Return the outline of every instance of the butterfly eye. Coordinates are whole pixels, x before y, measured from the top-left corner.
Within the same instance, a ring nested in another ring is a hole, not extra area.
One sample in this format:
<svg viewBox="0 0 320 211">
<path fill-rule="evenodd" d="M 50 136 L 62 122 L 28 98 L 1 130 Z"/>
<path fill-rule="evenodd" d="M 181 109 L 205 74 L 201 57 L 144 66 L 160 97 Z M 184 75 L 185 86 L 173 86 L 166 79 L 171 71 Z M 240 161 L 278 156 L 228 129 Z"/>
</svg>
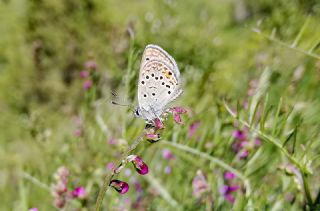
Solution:
<svg viewBox="0 0 320 211">
<path fill-rule="evenodd" d="M 135 115 L 138 116 L 140 116 L 139 109 L 136 109 L 135 111 Z"/>
<path fill-rule="evenodd" d="M 147 56 L 146 60 L 148 61 L 149 59 Z"/>
</svg>

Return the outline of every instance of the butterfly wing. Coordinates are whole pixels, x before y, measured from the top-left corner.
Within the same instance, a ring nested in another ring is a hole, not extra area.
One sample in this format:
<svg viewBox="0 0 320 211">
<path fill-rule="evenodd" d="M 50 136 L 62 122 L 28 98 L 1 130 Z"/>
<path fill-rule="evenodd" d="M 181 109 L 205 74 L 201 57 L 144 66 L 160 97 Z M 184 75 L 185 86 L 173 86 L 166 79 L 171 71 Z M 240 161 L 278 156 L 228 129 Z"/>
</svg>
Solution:
<svg viewBox="0 0 320 211">
<path fill-rule="evenodd" d="M 152 119 L 160 116 L 168 103 L 169 103 L 178 97 L 182 92 L 180 85 L 180 73 L 174 60 L 170 55 L 161 48 L 157 46 L 153 45 L 148 45 L 145 50 L 143 55 L 140 69 L 138 89 L 138 96 L 139 106 L 141 110 L 145 112 L 144 116 L 148 119 Z"/>
<path fill-rule="evenodd" d="M 175 76 L 178 80 L 180 77 L 180 72 L 176 63 L 172 56 L 159 46 L 151 44 L 150 44 L 146 46 L 146 47 L 143 54 L 141 63 L 140 70 L 141 72 L 142 67 L 147 63 L 151 61 L 156 60 L 160 61 L 167 65 L 172 71 L 175 75 Z"/>
</svg>

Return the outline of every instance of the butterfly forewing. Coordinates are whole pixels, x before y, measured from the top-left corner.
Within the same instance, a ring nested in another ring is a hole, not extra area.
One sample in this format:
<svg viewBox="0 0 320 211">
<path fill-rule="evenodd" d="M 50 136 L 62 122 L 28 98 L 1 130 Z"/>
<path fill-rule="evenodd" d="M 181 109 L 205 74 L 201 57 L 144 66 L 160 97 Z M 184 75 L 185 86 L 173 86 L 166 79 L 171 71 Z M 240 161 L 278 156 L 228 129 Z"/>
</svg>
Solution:
<svg viewBox="0 0 320 211">
<path fill-rule="evenodd" d="M 166 64 L 172 71 L 175 75 L 176 79 L 180 77 L 180 73 L 177 65 L 174 59 L 164 50 L 160 47 L 159 46 L 150 44 L 151 45 L 147 45 L 144 51 L 142 58 L 140 69 L 142 69 L 145 64 L 154 60 L 157 60 L 162 62 Z"/>
<path fill-rule="evenodd" d="M 151 116 L 155 118 L 160 116 L 164 110 L 167 104 L 169 103 L 182 93 L 180 86 L 179 76 L 180 74 L 176 64 L 173 58 L 166 52 L 161 48 L 157 46 L 153 45 L 148 45 L 145 50 L 142 59 L 139 76 L 138 93 L 138 98 L 139 106 L 145 114 L 144 116 L 148 116 L 147 119 Z"/>
</svg>

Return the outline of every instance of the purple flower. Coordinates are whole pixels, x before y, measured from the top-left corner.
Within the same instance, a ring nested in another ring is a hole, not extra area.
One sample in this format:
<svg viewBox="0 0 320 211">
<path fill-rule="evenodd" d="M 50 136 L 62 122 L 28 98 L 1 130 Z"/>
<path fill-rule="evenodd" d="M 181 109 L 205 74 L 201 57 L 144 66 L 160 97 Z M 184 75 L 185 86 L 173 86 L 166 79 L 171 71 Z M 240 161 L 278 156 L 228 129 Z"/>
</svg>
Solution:
<svg viewBox="0 0 320 211">
<path fill-rule="evenodd" d="M 262 143 L 260 138 L 256 138 L 255 141 L 255 146 L 257 146 L 257 147 L 261 145 Z"/>
<path fill-rule="evenodd" d="M 240 130 L 237 130 L 233 132 L 233 137 L 237 139 L 242 141 L 246 139 L 246 136 L 244 132 Z"/>
<path fill-rule="evenodd" d="M 110 138 L 107 142 L 107 144 L 112 145 L 116 145 L 117 144 L 117 140 L 113 138 Z"/>
<path fill-rule="evenodd" d="M 182 120 L 180 115 L 183 114 L 187 113 L 187 110 L 181 107 L 174 107 L 169 110 L 172 112 L 174 119 L 174 121 L 178 124 L 182 124 Z"/>
<path fill-rule="evenodd" d="M 121 194 L 123 194 L 127 193 L 127 192 L 129 189 L 129 185 L 125 182 L 119 180 L 113 179 L 115 180 L 111 180 L 109 186 L 113 187 L 115 190 Z"/>
<path fill-rule="evenodd" d="M 226 180 L 230 180 L 235 178 L 235 174 L 229 171 L 228 171 L 224 173 L 224 177 Z"/>
<path fill-rule="evenodd" d="M 81 78 L 85 78 L 89 76 L 89 72 L 86 70 L 82 70 L 84 71 L 80 71 L 79 75 Z"/>
<path fill-rule="evenodd" d="M 129 155 L 127 158 L 128 162 L 132 162 L 135 168 L 139 174 L 144 175 L 148 173 L 148 167 L 139 156 L 135 155 Z"/>
<path fill-rule="evenodd" d="M 77 128 L 73 133 L 73 135 L 77 137 L 81 137 L 83 134 L 83 129 L 81 128 Z"/>
<path fill-rule="evenodd" d="M 114 169 L 115 165 L 113 162 L 109 162 L 106 166 L 107 169 L 112 170 Z"/>
<path fill-rule="evenodd" d="M 192 183 L 193 191 L 193 195 L 197 198 L 201 198 L 201 196 L 205 193 L 209 191 L 209 186 L 205 177 L 202 171 L 200 170 L 199 169 L 196 173 L 196 176 L 193 178 Z"/>
<path fill-rule="evenodd" d="M 161 120 L 157 118 L 154 120 L 155 125 L 157 129 L 164 129 L 165 127 Z"/>
<path fill-rule="evenodd" d="M 160 140 L 160 135 L 158 134 L 145 134 L 145 138 L 148 140 L 156 141 Z"/>
<path fill-rule="evenodd" d="M 241 150 L 238 154 L 238 155 L 240 159 L 246 159 L 249 155 L 249 151 L 245 149 L 243 150 Z"/>
<path fill-rule="evenodd" d="M 169 149 L 163 149 L 162 154 L 163 158 L 169 160 L 174 159 L 175 156 L 173 154 Z"/>
<path fill-rule="evenodd" d="M 241 187 L 237 186 L 233 186 L 223 185 L 224 186 L 220 187 L 219 191 L 221 195 L 223 195 L 225 199 L 231 203 L 234 203 L 235 199 L 235 197 L 231 194 L 236 191 Z"/>
<path fill-rule="evenodd" d="M 89 69 L 96 69 L 97 67 L 97 63 L 93 60 L 89 60 L 85 63 L 85 67 Z"/>
<path fill-rule="evenodd" d="M 199 127 L 201 123 L 200 121 L 196 121 L 194 122 L 189 126 L 188 137 L 191 138 L 195 132 Z"/>
<path fill-rule="evenodd" d="M 34 207 L 35 208 L 31 208 L 27 211 L 38 211 L 38 208 Z"/>
<path fill-rule="evenodd" d="M 87 195 L 87 193 L 84 188 L 85 187 L 80 186 L 78 187 L 77 187 L 71 192 L 73 193 L 71 193 L 74 198 L 84 199 Z"/>
<path fill-rule="evenodd" d="M 92 82 L 91 80 L 88 80 L 84 82 L 83 85 L 83 89 L 86 90 L 90 89 L 91 88 L 93 83 Z"/>
<path fill-rule="evenodd" d="M 164 169 L 164 171 L 166 174 L 170 174 L 172 170 L 170 166 L 166 166 Z"/>
</svg>

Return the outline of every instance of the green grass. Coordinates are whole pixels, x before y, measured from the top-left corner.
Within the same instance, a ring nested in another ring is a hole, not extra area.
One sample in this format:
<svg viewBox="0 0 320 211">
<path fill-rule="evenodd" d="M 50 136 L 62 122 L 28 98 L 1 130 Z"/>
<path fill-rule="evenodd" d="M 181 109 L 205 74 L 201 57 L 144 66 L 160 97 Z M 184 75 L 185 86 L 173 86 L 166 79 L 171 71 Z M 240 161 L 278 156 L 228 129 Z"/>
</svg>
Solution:
<svg viewBox="0 0 320 211">
<path fill-rule="evenodd" d="M 118 160 L 119 156 L 144 130 L 144 120 L 134 118 L 129 108 L 111 105 L 111 90 L 117 90 L 120 102 L 138 104 L 136 95 L 139 65 L 143 48 L 150 43 L 160 45 L 176 59 L 182 75 L 184 94 L 173 104 L 188 108 L 190 113 L 183 117 L 184 125 L 175 124 L 172 117 L 168 119 L 160 141 L 153 144 L 143 141 L 131 152 L 140 155 L 148 165 L 150 173 L 145 176 L 138 175 L 130 164 L 125 167 L 132 171 L 130 177 L 123 172 L 116 176 L 130 185 L 128 194 L 121 195 L 112 189 L 108 190 L 104 197 L 101 210 L 129 209 L 135 210 L 132 205 L 140 194 L 140 205 L 147 210 L 310 210 L 316 210 L 320 203 L 319 169 L 320 89 L 320 3 L 313 1 L 286 0 L 212 1 L 173 0 L 153 1 L 117 1 L 107 0 L 65 1 L 8 0 L 0 2 L 0 172 L 0 210 L 27 210 L 32 207 L 37 207 L 41 210 L 58 210 L 53 205 L 51 186 L 55 183 L 54 174 L 61 165 L 70 169 L 69 190 L 82 185 L 88 193 L 85 200 L 75 199 L 69 201 L 65 210 L 94 210 L 97 197 L 106 174 L 110 173 L 105 164 Z M 262 140 L 262 145 L 251 149 L 248 158 L 240 160 L 231 148 L 234 142 L 232 132 L 239 129 L 248 130 L 249 141 L 253 142 L 256 136 Z M 234 193 L 236 199 L 234 204 L 229 203 L 218 191 L 226 182 L 223 177 L 224 171 L 231 171 L 238 176 L 231 182 L 242 187 Z M 88 91 L 84 91 L 79 73 L 90 58 L 97 62 L 94 87 Z M 204 173 L 208 186 L 201 200 L 194 197 L 192 183 L 198 169 Z M 196 121 L 202 122 L 191 139 L 188 135 L 189 126 Z M 162 149 L 170 149 L 175 156 L 175 160 L 167 160 L 162 157 Z M 142 192 L 137 194 L 133 181 L 138 181 L 142 187 Z M 80 126 L 84 129 L 81 137 L 74 136 L 74 131 Z M 172 168 L 170 175 L 164 172 L 166 165 Z M 111 146 L 107 141 L 113 138 L 117 144 Z M 83 126 L 76 122 L 81 118 Z M 242 14 L 236 8 L 242 8 Z"/>
</svg>

